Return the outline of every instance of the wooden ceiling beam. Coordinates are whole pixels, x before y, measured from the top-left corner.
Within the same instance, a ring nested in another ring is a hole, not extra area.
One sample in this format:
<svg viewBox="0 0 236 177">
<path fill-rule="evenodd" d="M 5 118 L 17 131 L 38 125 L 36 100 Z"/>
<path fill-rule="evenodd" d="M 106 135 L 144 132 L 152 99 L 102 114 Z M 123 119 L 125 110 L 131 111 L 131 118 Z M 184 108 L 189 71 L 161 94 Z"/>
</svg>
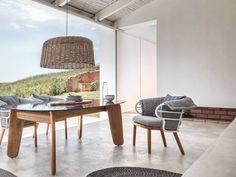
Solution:
<svg viewBox="0 0 236 177">
<path fill-rule="evenodd" d="M 104 20 L 101 22 L 99 22 L 94 20 L 94 14 L 89 13 L 80 9 L 78 9 L 69 5 L 69 14 L 71 14 L 83 19 L 88 20 L 86 21 L 92 22 L 96 24 L 101 25 L 112 29 L 116 29 L 114 27 L 114 22 L 108 21 L 110 20 Z M 47 1 L 43 0 L 31 0 L 29 1 L 33 1 L 47 6 L 61 11 L 65 11 L 65 6 L 63 7 L 55 6 L 54 3 L 51 3 Z"/>
<path fill-rule="evenodd" d="M 119 0 L 115 2 L 105 8 L 99 12 L 95 15 L 95 20 L 100 21 L 101 21 L 117 12 L 126 7 L 135 1 L 137 0 Z"/>
<path fill-rule="evenodd" d="M 64 6 L 72 0 L 56 0 L 54 3 L 56 6 L 63 7 Z"/>
</svg>

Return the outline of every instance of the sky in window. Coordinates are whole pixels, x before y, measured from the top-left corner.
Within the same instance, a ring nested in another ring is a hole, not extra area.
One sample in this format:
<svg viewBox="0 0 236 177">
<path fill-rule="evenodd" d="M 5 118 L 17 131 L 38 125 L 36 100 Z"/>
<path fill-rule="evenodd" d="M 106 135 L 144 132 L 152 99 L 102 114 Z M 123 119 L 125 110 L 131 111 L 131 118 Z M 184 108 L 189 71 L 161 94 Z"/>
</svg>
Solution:
<svg viewBox="0 0 236 177">
<path fill-rule="evenodd" d="M 58 72 L 59 70 L 48 69 L 40 68 L 40 63 L 41 51 L 43 42 L 50 38 L 65 35 L 65 12 L 59 11 L 37 3 L 27 0 L 0 0 L 0 82 L 10 82 L 39 74 L 54 72 Z M 72 15 L 69 15 L 69 35 L 74 35 L 87 37 L 91 39 L 94 45 L 95 59 L 96 63 L 99 64 L 99 56 L 100 30 L 98 26 L 81 19 Z"/>
</svg>

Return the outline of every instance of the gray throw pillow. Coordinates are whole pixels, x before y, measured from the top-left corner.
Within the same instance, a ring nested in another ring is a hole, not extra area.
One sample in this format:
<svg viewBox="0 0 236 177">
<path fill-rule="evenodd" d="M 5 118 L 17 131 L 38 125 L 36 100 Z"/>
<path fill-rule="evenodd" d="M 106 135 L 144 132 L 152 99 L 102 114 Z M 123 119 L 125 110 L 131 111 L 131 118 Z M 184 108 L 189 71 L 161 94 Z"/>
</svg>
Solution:
<svg viewBox="0 0 236 177">
<path fill-rule="evenodd" d="M 20 102 L 20 104 L 32 104 L 36 102 L 39 103 L 37 102 L 42 102 L 42 101 L 38 99 L 24 98 L 19 98 Z"/>
<path fill-rule="evenodd" d="M 161 103 L 163 103 L 175 100 L 179 100 L 187 97 L 185 96 L 172 96 L 168 94 L 163 98 Z M 165 106 L 164 106 L 162 106 L 162 110 L 169 111 L 171 110 L 167 107 Z M 154 116 L 156 117 L 155 111 L 153 115 Z"/>
<path fill-rule="evenodd" d="M 42 101 L 45 102 L 49 102 L 50 100 L 49 96 L 45 94 L 40 95 L 34 94 L 32 94 L 32 97 Z"/>
<path fill-rule="evenodd" d="M 5 106 L 8 104 L 0 100 L 0 107 Z"/>
<path fill-rule="evenodd" d="M 185 98 L 177 100 L 168 101 L 163 104 L 167 105 L 171 110 L 189 110 L 195 107 L 196 107 L 196 106 L 192 99 L 188 97 Z"/>
<path fill-rule="evenodd" d="M 33 97 L 34 96 L 32 96 L 27 99 L 31 102 L 33 103 L 31 104 L 39 104 L 45 102 L 41 100 Z"/>
<path fill-rule="evenodd" d="M 4 102 L 8 105 L 12 106 L 16 106 L 16 105 L 20 104 L 20 101 L 18 97 L 14 95 L 9 95 L 11 96 L 0 96 L 0 100 Z"/>
<path fill-rule="evenodd" d="M 162 101 L 162 103 L 167 102 L 165 101 L 177 100 L 182 99 L 187 97 L 185 96 L 172 96 L 168 94 L 166 96 Z"/>
<path fill-rule="evenodd" d="M 35 94 L 32 94 L 31 100 L 32 98 L 35 99 L 40 100 L 44 102 L 48 102 L 57 101 L 64 100 L 62 99 L 50 96 L 46 94 L 39 95 Z"/>
</svg>

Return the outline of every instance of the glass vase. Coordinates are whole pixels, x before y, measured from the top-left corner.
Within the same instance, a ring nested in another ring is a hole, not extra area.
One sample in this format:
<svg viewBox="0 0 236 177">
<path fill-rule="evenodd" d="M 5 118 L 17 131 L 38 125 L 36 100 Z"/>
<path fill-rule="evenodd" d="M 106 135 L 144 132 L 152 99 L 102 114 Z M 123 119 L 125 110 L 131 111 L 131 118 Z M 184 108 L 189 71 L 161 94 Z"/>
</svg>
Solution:
<svg viewBox="0 0 236 177">
<path fill-rule="evenodd" d="M 105 99 L 106 101 L 105 96 L 108 95 L 108 86 L 107 82 L 104 81 L 102 87 L 102 100 L 105 101 Z"/>
</svg>

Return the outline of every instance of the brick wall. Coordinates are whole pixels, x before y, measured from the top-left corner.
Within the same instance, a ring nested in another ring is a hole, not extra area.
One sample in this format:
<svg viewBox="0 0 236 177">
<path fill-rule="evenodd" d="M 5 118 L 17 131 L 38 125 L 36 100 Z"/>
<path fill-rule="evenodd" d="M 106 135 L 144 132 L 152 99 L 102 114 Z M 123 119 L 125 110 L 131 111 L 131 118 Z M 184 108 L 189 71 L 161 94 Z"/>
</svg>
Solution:
<svg viewBox="0 0 236 177">
<path fill-rule="evenodd" d="M 219 120 L 224 121 L 232 121 L 236 116 L 236 108 L 226 108 L 208 107 L 199 107 L 195 108 L 190 111 L 185 112 L 184 117 L 185 117 L 200 119 Z"/>
</svg>

